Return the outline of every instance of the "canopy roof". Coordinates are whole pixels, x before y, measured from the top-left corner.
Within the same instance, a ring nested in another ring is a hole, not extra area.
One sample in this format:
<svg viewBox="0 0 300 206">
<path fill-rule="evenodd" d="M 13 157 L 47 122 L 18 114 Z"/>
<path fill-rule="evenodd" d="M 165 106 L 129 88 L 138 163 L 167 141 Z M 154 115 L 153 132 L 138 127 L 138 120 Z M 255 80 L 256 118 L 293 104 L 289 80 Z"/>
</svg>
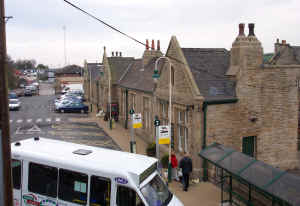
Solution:
<svg viewBox="0 0 300 206">
<path fill-rule="evenodd" d="M 263 191 L 272 196 L 280 199 L 292 205 L 300 205 L 300 177 L 295 175 L 271 166 L 233 149 L 217 143 L 212 144 L 200 152 L 199 155 L 213 164 L 225 170 L 229 173 L 237 177 L 242 179 L 248 183 L 258 188 Z"/>
</svg>

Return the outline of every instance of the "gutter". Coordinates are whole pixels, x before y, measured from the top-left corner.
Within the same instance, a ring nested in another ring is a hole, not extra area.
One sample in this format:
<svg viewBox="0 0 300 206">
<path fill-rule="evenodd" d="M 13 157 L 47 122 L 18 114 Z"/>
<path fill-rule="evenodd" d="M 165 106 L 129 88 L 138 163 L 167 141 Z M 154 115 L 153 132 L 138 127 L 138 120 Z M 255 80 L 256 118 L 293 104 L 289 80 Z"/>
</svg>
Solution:
<svg viewBox="0 0 300 206">
<path fill-rule="evenodd" d="M 202 150 L 206 148 L 206 133 L 207 121 L 206 123 L 207 117 L 207 107 L 210 105 L 228 104 L 239 102 L 237 98 L 231 98 L 231 99 L 213 100 L 205 101 L 204 100 L 202 109 L 203 111 L 203 136 L 202 141 L 203 139 L 202 146 Z M 203 160 L 203 165 L 202 163 L 203 171 L 203 181 L 207 181 L 208 179 L 208 169 L 207 160 Z"/>
</svg>

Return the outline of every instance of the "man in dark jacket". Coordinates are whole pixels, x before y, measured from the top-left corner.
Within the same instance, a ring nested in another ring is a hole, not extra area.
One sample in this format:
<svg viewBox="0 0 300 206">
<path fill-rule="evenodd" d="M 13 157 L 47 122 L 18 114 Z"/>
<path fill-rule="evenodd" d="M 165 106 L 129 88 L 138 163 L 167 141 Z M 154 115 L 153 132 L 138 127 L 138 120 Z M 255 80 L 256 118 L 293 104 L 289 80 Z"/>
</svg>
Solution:
<svg viewBox="0 0 300 206">
<path fill-rule="evenodd" d="M 192 162 L 191 158 L 190 158 L 188 153 L 184 152 L 184 157 L 180 160 L 179 167 L 182 169 L 183 181 L 184 188 L 182 189 L 185 191 L 187 191 L 189 186 L 189 176 L 193 169 Z"/>
</svg>

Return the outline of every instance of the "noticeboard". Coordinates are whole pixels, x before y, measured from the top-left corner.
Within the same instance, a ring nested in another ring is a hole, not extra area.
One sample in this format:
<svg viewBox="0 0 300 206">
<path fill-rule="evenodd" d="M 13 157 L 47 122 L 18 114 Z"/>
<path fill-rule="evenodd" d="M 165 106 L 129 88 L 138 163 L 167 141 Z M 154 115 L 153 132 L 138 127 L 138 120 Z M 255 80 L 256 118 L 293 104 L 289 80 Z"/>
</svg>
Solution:
<svg viewBox="0 0 300 206">
<path fill-rule="evenodd" d="M 132 114 L 133 128 L 141 128 L 142 126 L 142 118 L 141 113 L 135 113 L 137 114 Z"/>
<path fill-rule="evenodd" d="M 170 144 L 170 130 L 169 126 L 159 126 L 159 144 Z"/>
</svg>

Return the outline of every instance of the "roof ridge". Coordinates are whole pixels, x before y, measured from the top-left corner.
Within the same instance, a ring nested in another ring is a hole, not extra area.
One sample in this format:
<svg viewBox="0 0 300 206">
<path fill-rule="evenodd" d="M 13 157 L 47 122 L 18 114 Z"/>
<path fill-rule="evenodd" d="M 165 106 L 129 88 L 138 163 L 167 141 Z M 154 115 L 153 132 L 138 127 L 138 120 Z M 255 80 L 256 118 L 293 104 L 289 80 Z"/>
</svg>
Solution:
<svg viewBox="0 0 300 206">
<path fill-rule="evenodd" d="M 122 75 L 118 81 L 119 84 L 128 72 L 131 67 L 131 65 L 135 62 L 131 62 L 128 66 L 125 71 Z"/>
</svg>

